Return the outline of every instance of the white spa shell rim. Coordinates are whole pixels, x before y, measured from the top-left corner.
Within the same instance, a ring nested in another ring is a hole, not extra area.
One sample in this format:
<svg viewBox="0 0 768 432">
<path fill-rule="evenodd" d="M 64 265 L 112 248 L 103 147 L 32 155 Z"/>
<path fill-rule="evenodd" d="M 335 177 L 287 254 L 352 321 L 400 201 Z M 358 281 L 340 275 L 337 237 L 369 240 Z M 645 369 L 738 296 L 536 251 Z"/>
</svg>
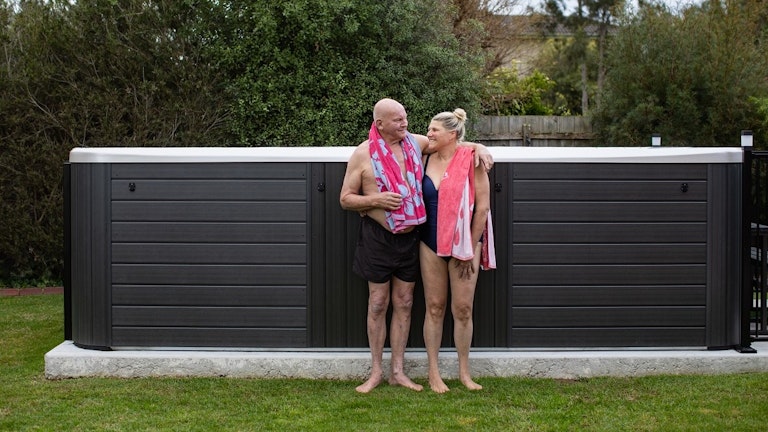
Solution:
<svg viewBox="0 0 768 432">
<path fill-rule="evenodd" d="M 69 163 L 226 163 L 249 162 L 347 162 L 355 147 L 105 147 L 103 148 L 75 148 L 70 152 Z M 700 148 L 688 147 L 487 147 L 497 163 L 683 163 L 743 163 L 743 150 L 738 147 L 704 147 Z"/>
</svg>

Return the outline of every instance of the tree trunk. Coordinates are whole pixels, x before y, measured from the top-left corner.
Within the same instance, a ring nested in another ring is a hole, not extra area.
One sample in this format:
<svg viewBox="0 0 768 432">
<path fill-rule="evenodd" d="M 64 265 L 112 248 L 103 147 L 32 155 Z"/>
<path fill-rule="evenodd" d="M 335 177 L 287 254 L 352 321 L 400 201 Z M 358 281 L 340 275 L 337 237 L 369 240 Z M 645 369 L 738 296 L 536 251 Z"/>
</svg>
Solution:
<svg viewBox="0 0 768 432">
<path fill-rule="evenodd" d="M 581 103 L 582 109 L 582 115 L 587 115 L 589 110 L 588 101 L 588 95 L 587 66 L 585 62 L 580 65 L 581 74 L 582 90 L 582 99 Z"/>
</svg>

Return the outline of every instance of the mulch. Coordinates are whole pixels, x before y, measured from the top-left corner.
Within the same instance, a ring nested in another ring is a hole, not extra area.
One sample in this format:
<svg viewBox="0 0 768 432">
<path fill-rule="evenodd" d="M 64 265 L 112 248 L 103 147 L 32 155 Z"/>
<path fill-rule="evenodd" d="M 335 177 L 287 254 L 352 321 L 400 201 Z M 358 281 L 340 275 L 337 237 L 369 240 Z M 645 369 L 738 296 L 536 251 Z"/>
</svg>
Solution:
<svg viewBox="0 0 768 432">
<path fill-rule="evenodd" d="M 28 296 L 33 295 L 42 295 L 63 294 L 64 291 L 63 287 L 37 287 L 35 288 L 0 288 L 0 297 Z"/>
</svg>

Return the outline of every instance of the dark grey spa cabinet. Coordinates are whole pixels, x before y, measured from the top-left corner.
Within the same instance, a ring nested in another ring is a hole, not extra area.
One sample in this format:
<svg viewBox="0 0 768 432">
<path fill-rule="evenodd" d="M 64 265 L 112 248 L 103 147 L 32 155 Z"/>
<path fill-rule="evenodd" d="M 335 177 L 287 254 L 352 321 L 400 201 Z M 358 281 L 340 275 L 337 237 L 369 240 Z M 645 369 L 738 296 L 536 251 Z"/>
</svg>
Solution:
<svg viewBox="0 0 768 432">
<path fill-rule="evenodd" d="M 367 285 L 350 270 L 360 217 L 339 207 L 339 192 L 351 148 L 75 148 L 65 166 L 66 333 L 79 347 L 95 349 L 193 348 L 208 349 L 298 349 L 367 347 L 366 326 Z M 497 164 L 490 172 L 498 270 L 481 273 L 475 302 L 473 346 L 477 348 L 732 347 L 741 343 L 741 148 L 567 148 L 490 147 Z M 420 348 L 424 308 L 422 287 L 417 283 L 410 346 Z M 450 346 L 451 332 L 446 331 L 444 345 Z"/>
</svg>

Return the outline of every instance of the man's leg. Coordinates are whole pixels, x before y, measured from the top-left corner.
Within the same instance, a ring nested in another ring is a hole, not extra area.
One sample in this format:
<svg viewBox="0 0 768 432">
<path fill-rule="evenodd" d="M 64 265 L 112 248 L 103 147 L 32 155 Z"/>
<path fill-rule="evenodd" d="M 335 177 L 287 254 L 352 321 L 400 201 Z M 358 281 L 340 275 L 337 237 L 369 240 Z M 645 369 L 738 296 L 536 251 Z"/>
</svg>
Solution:
<svg viewBox="0 0 768 432">
<path fill-rule="evenodd" d="M 390 385 L 399 385 L 417 391 L 421 391 L 423 387 L 413 382 L 410 378 L 406 376 L 403 369 L 405 348 L 407 344 L 411 321 L 411 312 L 413 301 L 413 295 L 415 282 L 405 282 L 393 276 L 392 283 L 392 298 L 393 310 L 390 334 L 391 350 L 391 374 L 389 380 Z"/>
<path fill-rule="evenodd" d="M 367 331 L 372 360 L 371 373 L 369 379 L 364 383 L 356 388 L 356 391 L 363 393 L 368 393 L 381 383 L 383 379 L 383 370 L 382 363 L 383 349 L 386 337 L 386 314 L 389 305 L 390 291 L 390 282 L 380 283 L 369 282 L 369 295 L 367 317 Z"/>
</svg>

